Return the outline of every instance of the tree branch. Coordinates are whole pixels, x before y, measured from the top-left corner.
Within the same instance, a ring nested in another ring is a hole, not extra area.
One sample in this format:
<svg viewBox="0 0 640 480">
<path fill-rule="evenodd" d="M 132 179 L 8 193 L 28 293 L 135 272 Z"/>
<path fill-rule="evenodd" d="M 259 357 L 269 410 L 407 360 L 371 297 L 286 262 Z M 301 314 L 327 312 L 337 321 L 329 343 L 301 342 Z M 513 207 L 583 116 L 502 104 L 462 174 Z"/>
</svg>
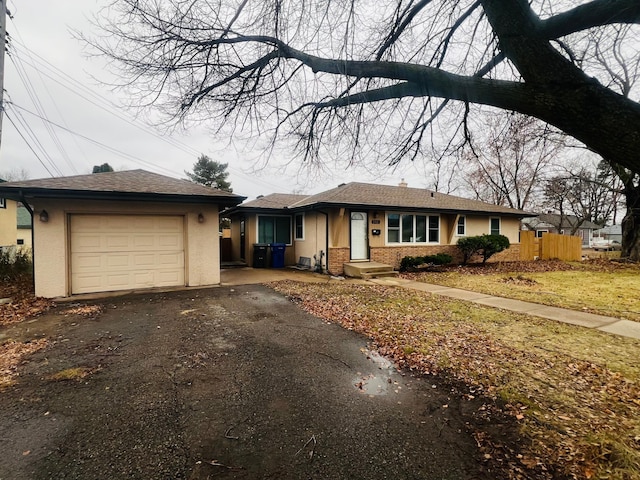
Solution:
<svg viewBox="0 0 640 480">
<path fill-rule="evenodd" d="M 636 0 L 595 0 L 544 20 L 538 24 L 537 33 L 541 38 L 554 39 L 591 28 L 618 23 L 635 24 L 640 24 L 640 2 Z"/>
</svg>

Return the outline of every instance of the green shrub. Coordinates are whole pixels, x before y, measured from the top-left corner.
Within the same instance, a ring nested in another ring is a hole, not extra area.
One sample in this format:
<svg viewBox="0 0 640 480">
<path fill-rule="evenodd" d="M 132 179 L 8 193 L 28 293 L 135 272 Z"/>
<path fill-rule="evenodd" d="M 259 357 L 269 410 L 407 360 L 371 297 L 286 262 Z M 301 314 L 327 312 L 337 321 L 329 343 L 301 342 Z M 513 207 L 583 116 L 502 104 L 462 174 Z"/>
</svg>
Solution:
<svg viewBox="0 0 640 480">
<path fill-rule="evenodd" d="M 457 245 L 463 256 L 463 264 L 467 264 L 470 259 L 476 254 L 481 256 L 484 264 L 493 255 L 509 248 L 510 243 L 507 237 L 503 235 L 486 235 L 459 238 Z"/>
<path fill-rule="evenodd" d="M 469 260 L 483 248 L 483 241 L 481 236 L 472 236 L 470 237 L 463 237 L 459 238 L 457 242 L 457 246 L 461 252 L 463 256 L 463 265 L 467 264 Z"/>
<path fill-rule="evenodd" d="M 429 263 L 433 263 L 437 265 L 444 265 L 452 263 L 453 259 L 453 258 L 450 254 L 444 253 L 440 253 L 424 258 L 431 258 L 430 262 L 426 262 Z"/>
<path fill-rule="evenodd" d="M 486 263 L 487 259 L 495 254 L 500 252 L 509 248 L 510 243 L 507 237 L 503 235 L 483 235 L 484 245 L 481 254 L 483 259 L 483 263 Z"/>
<path fill-rule="evenodd" d="M 439 253 L 434 255 L 420 256 L 406 256 L 401 260 L 400 267 L 400 271 L 406 271 L 411 269 L 416 268 L 421 265 L 427 264 L 434 265 L 443 265 L 451 263 L 453 259 L 451 255 L 444 253 Z"/>
<path fill-rule="evenodd" d="M 0 248 L 0 278 L 10 280 L 32 272 L 32 262 L 31 249 L 24 247 L 12 247 L 8 248 Z"/>
</svg>

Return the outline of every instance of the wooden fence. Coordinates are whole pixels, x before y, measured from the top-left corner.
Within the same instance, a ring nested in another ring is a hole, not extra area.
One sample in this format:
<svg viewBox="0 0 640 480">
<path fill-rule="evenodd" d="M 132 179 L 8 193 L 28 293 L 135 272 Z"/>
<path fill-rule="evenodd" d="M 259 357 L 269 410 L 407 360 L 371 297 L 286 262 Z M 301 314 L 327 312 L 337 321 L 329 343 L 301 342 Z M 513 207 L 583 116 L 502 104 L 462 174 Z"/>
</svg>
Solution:
<svg viewBox="0 0 640 480">
<path fill-rule="evenodd" d="M 520 231 L 520 260 L 532 260 L 536 258 L 545 260 L 554 259 L 569 261 L 580 261 L 582 257 L 582 237 L 549 233 L 545 233 L 541 238 L 536 238 L 534 231 Z"/>
</svg>

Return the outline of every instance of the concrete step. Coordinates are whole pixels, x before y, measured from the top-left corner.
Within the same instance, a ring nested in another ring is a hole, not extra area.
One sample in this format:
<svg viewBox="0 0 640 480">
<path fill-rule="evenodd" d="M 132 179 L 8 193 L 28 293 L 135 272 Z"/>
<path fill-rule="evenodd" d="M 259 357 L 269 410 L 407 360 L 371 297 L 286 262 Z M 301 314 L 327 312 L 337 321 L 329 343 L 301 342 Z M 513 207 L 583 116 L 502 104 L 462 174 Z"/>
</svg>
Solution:
<svg viewBox="0 0 640 480">
<path fill-rule="evenodd" d="M 356 278 L 369 278 L 385 276 L 395 276 L 395 273 L 392 266 L 376 262 L 352 262 L 343 264 L 344 274 L 349 277 Z"/>
</svg>

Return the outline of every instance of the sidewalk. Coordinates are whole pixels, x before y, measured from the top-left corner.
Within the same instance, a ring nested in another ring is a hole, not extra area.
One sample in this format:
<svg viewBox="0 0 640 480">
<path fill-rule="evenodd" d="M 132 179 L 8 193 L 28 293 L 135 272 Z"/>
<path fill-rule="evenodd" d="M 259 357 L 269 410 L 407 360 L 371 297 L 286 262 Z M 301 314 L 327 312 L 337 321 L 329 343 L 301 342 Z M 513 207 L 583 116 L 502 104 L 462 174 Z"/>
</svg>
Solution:
<svg viewBox="0 0 640 480">
<path fill-rule="evenodd" d="M 487 306 L 526 314 L 566 323 L 594 329 L 626 337 L 640 339 L 640 323 L 628 320 L 548 306 L 539 304 L 483 294 L 466 290 L 396 278 L 380 278 L 369 280 L 380 285 L 401 287 L 430 293 L 467 301 Z"/>
</svg>

